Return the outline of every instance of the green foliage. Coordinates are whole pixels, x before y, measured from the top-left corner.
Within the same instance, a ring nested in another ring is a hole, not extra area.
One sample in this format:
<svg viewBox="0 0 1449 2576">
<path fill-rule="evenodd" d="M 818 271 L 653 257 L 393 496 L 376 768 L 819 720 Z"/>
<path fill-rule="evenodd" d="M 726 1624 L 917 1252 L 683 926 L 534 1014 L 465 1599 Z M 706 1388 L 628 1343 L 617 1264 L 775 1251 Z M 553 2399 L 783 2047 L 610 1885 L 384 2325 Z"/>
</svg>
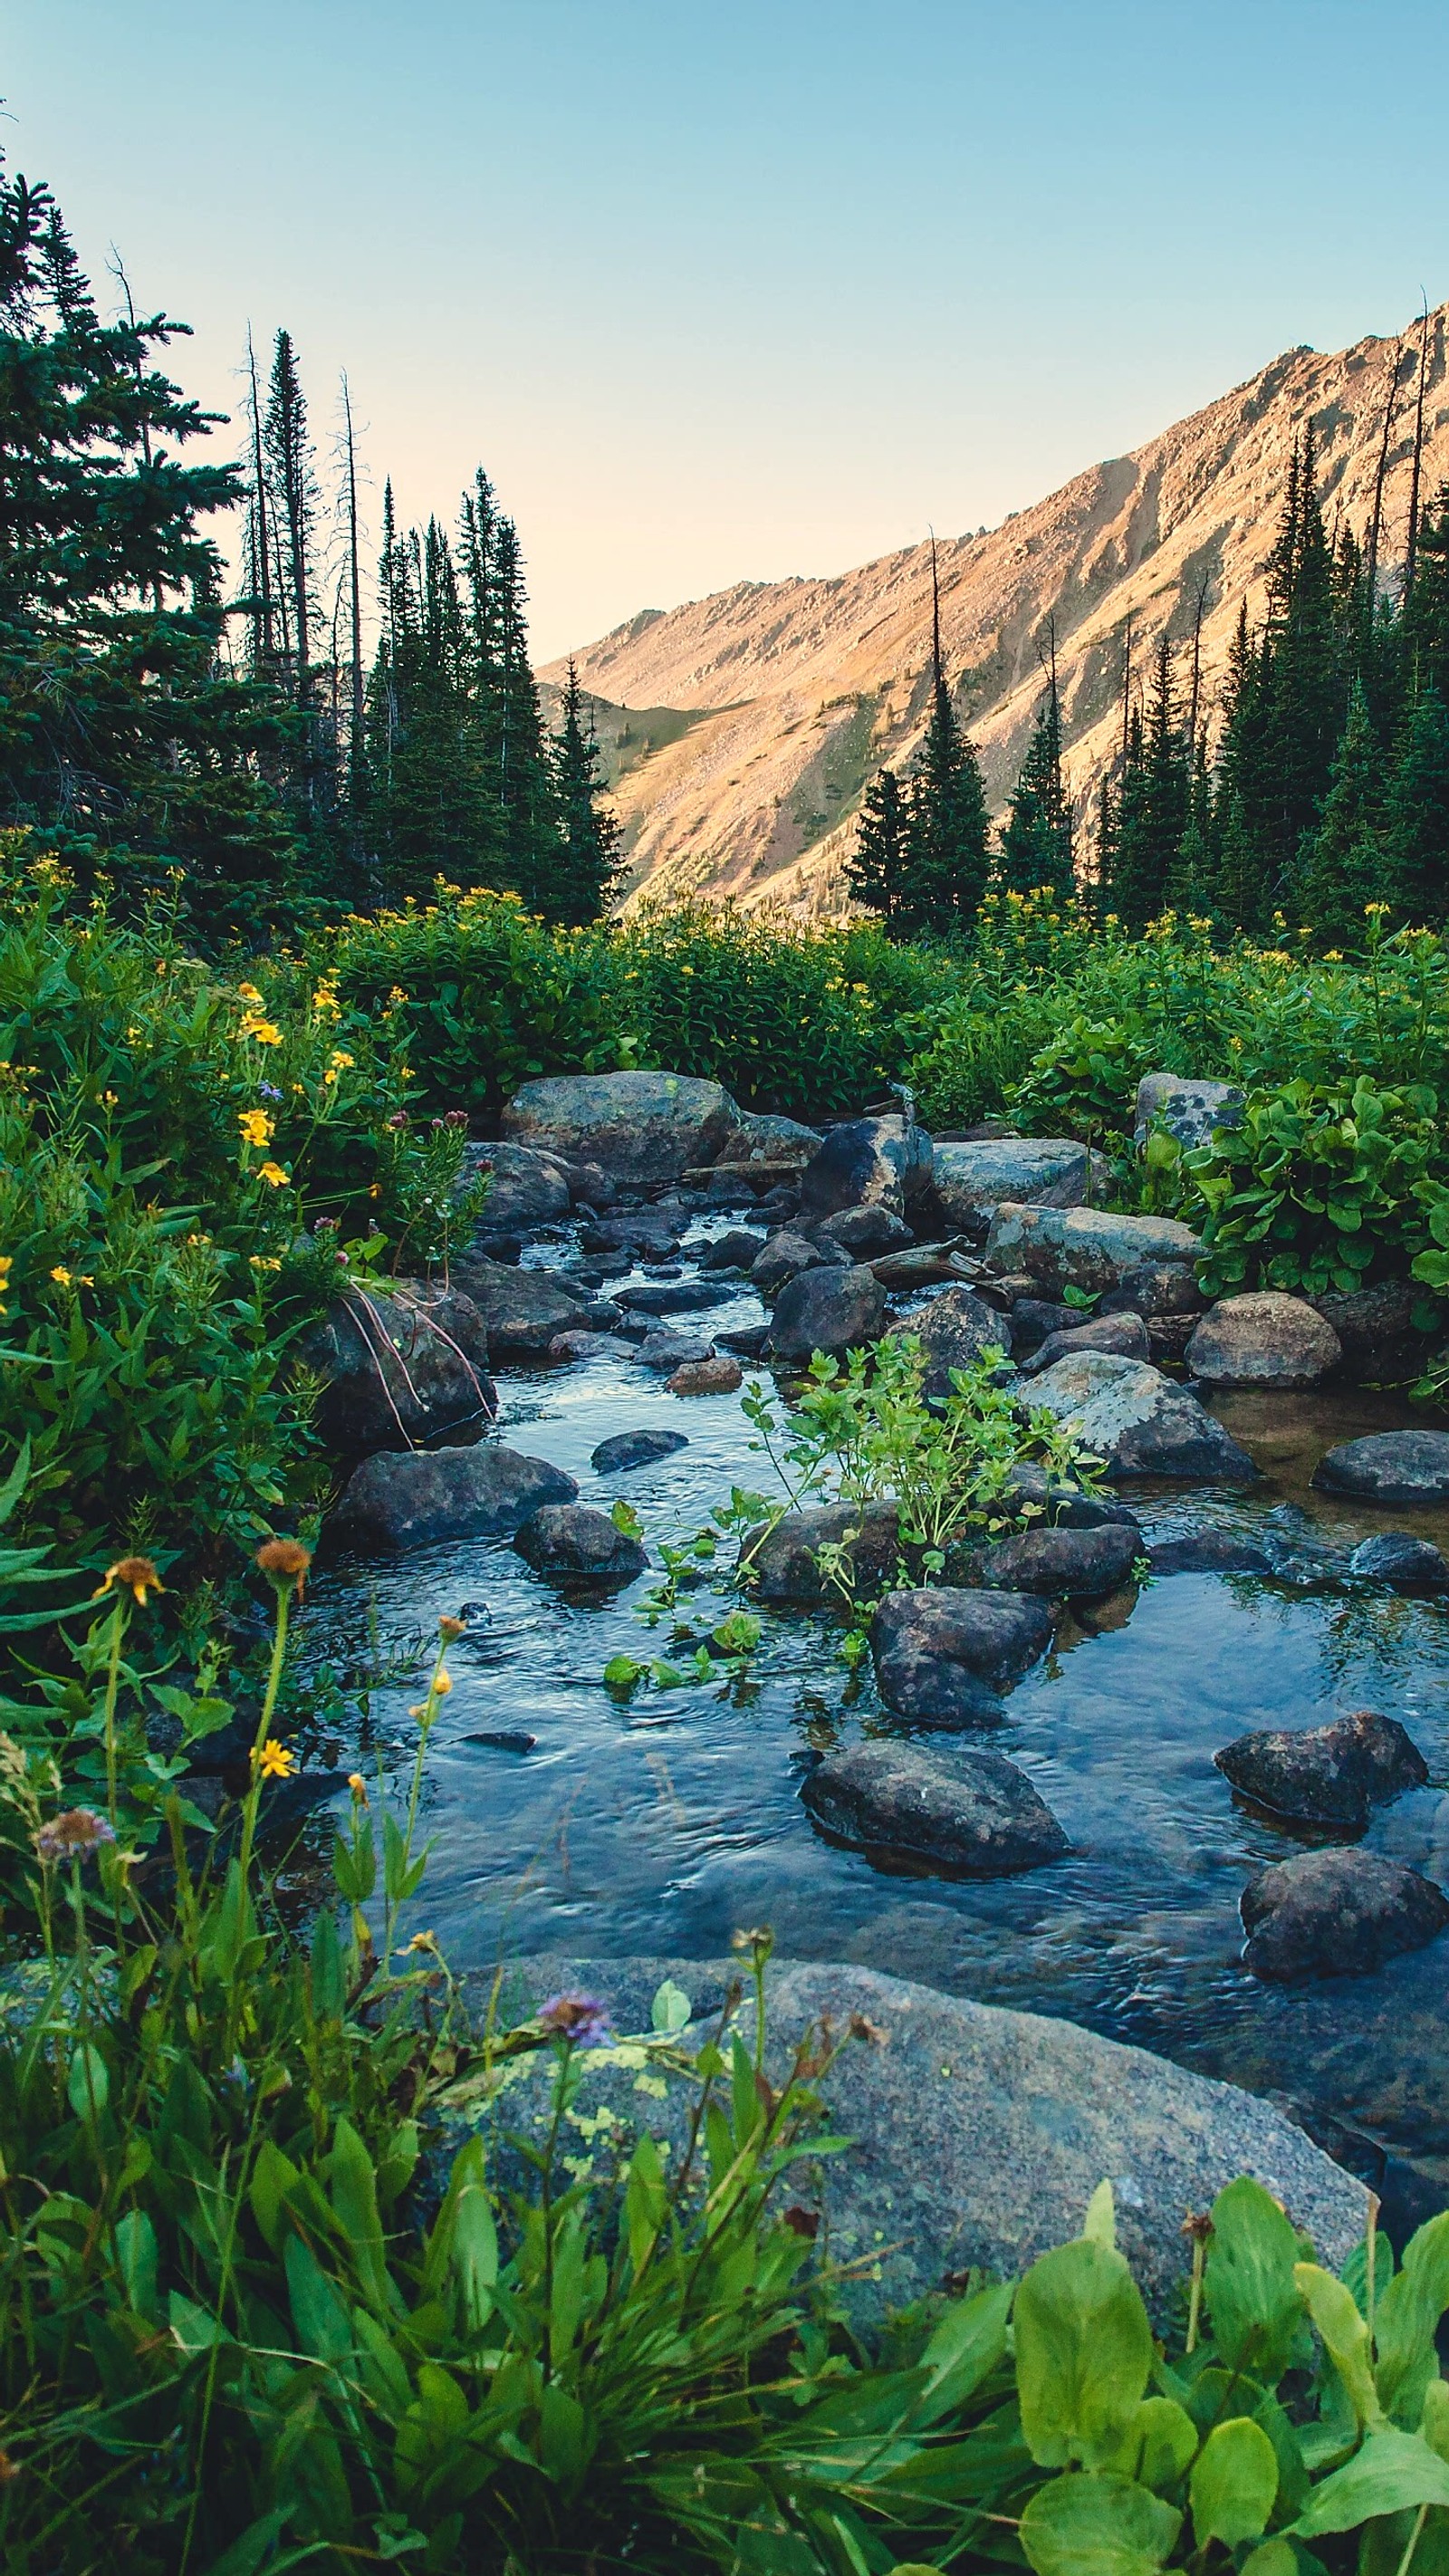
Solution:
<svg viewBox="0 0 1449 2576">
<path fill-rule="evenodd" d="M 1185 1171 L 1204 1206 L 1202 1286 L 1211 1297 L 1254 1286 L 1319 1295 L 1353 1292 L 1387 1269 L 1408 1270 L 1426 1232 L 1419 1193 L 1443 1164 L 1436 1095 L 1424 1086 L 1379 1090 L 1365 1075 L 1350 1085 L 1316 1086 L 1304 1081 L 1248 1094 L 1240 1127 L 1217 1130 L 1208 1144 L 1183 1157 Z"/>
<path fill-rule="evenodd" d="M 1131 1134 L 1136 1087 L 1148 1067 L 1138 1043 L 1120 1021 L 1093 1022 L 1079 1016 L 1034 1056 L 1025 1077 L 1009 1091 L 1007 1104 L 1026 1134 L 1073 1135 L 1086 1141 L 1124 1143 Z"/>
</svg>

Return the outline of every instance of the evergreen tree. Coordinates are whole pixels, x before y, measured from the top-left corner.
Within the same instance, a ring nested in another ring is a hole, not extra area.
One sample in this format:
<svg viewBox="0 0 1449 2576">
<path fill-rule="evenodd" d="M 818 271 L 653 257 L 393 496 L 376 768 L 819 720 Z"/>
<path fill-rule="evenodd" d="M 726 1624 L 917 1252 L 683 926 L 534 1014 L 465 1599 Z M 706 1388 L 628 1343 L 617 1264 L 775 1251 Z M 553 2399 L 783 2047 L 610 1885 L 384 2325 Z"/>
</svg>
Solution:
<svg viewBox="0 0 1449 2576">
<path fill-rule="evenodd" d="M 1005 888 L 1024 894 L 1044 888 L 1063 901 L 1075 891 L 1072 816 L 1063 781 L 1060 705 L 1053 669 L 1047 696 L 1038 717 L 1011 802 L 1001 841 L 1000 880 Z"/>
<path fill-rule="evenodd" d="M 887 930 L 894 930 L 899 920 L 902 897 L 909 875 L 911 855 L 911 816 L 909 799 L 895 773 L 882 767 L 863 797 L 854 850 L 845 862 L 846 883 L 853 900 L 880 916 Z"/>
<path fill-rule="evenodd" d="M 1449 711 L 1433 683 L 1424 687 L 1411 707 L 1388 788 L 1385 821 L 1386 894 L 1402 917 L 1414 926 L 1442 928 L 1449 919 Z"/>
<path fill-rule="evenodd" d="M 1159 642 L 1153 703 L 1146 740 L 1130 763 L 1123 784 L 1113 876 L 1113 907 L 1126 928 L 1138 933 L 1164 909 L 1188 821 L 1189 773 L 1187 751 L 1177 717 L 1169 645 L 1165 635 Z"/>
<path fill-rule="evenodd" d="M 504 880 L 521 895 L 528 906 L 550 920 L 565 918 L 558 906 L 559 872 L 562 854 L 553 777 L 535 683 L 528 655 L 522 560 L 514 524 L 505 516 L 497 517 L 494 528 L 491 570 L 498 634 L 497 760 L 496 792 L 502 815 Z"/>
<path fill-rule="evenodd" d="M 219 554 L 203 523 L 243 496 L 234 467 L 185 463 L 183 451 L 215 425 L 164 373 L 157 360 L 182 327 L 160 316 L 103 323 L 49 190 L 9 175 L 0 161 L 0 813 L 8 823 L 38 825 L 84 876 L 104 862 L 124 891 L 154 883 L 157 861 L 183 867 L 183 899 L 198 935 L 253 934 L 286 907 L 296 881 L 296 837 L 266 774 L 288 751 L 288 712 L 264 679 L 236 676 L 224 663 Z"/>
<path fill-rule="evenodd" d="M 939 589 L 932 543 L 932 711 L 921 753 L 911 784 L 908 864 L 894 925 L 903 937 L 971 928 L 986 888 L 988 876 L 989 813 L 975 748 L 959 726 L 945 674 L 940 635 Z"/>
<path fill-rule="evenodd" d="M 1356 946 L 1363 937 L 1365 904 L 1383 896 L 1386 872 L 1383 839 L 1383 762 L 1364 687 L 1355 680 L 1350 695 L 1347 719 L 1332 765 L 1319 824 L 1304 836 L 1299 863 L 1289 887 L 1298 919 L 1312 927 L 1321 942 Z"/>
<path fill-rule="evenodd" d="M 605 910 L 621 869 L 621 830 L 616 818 L 600 801 L 602 785 L 598 744 L 591 716 L 585 725 L 583 696 L 572 656 L 568 664 L 561 726 L 555 746 L 559 824 L 562 844 L 551 887 L 551 917 L 573 927 L 598 919 Z"/>
</svg>

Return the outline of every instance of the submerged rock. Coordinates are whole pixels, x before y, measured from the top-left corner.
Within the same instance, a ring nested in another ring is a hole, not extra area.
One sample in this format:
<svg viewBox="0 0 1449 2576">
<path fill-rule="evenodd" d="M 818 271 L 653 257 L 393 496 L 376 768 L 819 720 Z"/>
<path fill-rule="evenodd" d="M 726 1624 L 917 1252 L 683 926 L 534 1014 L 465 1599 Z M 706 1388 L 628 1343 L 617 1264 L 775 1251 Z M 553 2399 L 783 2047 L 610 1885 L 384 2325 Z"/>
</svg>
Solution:
<svg viewBox="0 0 1449 2576">
<path fill-rule="evenodd" d="M 722 1283 L 699 1280 L 688 1281 L 676 1278 L 620 1289 L 616 1302 L 626 1311 L 654 1317 L 702 1310 L 719 1305 L 729 1292 Z"/>
<path fill-rule="evenodd" d="M 917 1724 L 945 1728 L 995 1723 L 1001 1715 L 999 1692 L 1013 1683 L 1045 1653 L 1053 1633 L 1052 1615 L 1044 1602 L 1018 1591 L 949 1587 L 891 1592 L 876 1606 L 869 1637 L 878 1688 L 888 1707 Z"/>
<path fill-rule="evenodd" d="M 1428 1429 L 1412 1429 L 1367 1435 L 1335 1447 L 1326 1454 L 1314 1472 L 1312 1484 L 1320 1490 L 1348 1494 L 1390 1505 L 1430 1504 L 1449 1500 L 1449 1433 Z"/>
<path fill-rule="evenodd" d="M 980 1559 L 983 1584 L 992 1588 L 1056 1597 L 1085 1598 L 1110 1594 L 1129 1582 L 1143 1543 L 1135 1526 L 1106 1526 L 1092 1528 L 1034 1527 L 1001 1540 L 984 1551 Z"/>
<path fill-rule="evenodd" d="M 1402 1724 L 1372 1711 L 1360 1711 L 1310 1730 L 1258 1730 L 1245 1734 L 1213 1755 L 1216 1766 L 1243 1796 L 1294 1823 L 1363 1831 L 1372 1808 L 1428 1781 L 1428 1766 Z"/>
<path fill-rule="evenodd" d="M 1336 1334 L 1311 1305 L 1296 1297 L 1272 1292 L 1257 1292 L 1223 1299 L 1200 1319 L 1185 1346 L 1186 1365 L 1199 1380 L 1213 1386 L 1276 1387 L 1288 1390 L 1313 1388 L 1342 1363 L 1343 1352 Z"/>
<path fill-rule="evenodd" d="M 816 1351 L 837 1357 L 878 1340 L 886 1318 L 886 1294 L 867 1267 L 806 1271 L 786 1284 L 777 1300 L 765 1345 L 766 1352 L 776 1360 L 803 1366 Z"/>
<path fill-rule="evenodd" d="M 1142 1267 L 1163 1266 L 1187 1272 L 1202 1253 L 1201 1240 L 1189 1227 L 1169 1218 L 1118 1215 L 1092 1208 L 1059 1209 L 1005 1203 L 995 1213 L 985 1247 L 985 1260 L 1001 1272 L 1024 1272 L 1048 1286 L 1074 1285 L 1087 1292 L 1111 1290 Z"/>
<path fill-rule="evenodd" d="M 572 1500 L 578 1489 L 572 1477 L 550 1464 L 490 1441 L 471 1448 L 375 1455 L 356 1469 L 327 1525 L 327 1537 L 359 1550 L 390 1550 L 464 1537 L 489 1537 L 509 1534 L 542 1503 Z"/>
<path fill-rule="evenodd" d="M 721 1084 L 668 1072 L 627 1071 L 600 1075 L 557 1076 L 524 1084 L 502 1113 L 505 1138 L 579 1164 L 597 1164 L 613 1182 L 646 1187 L 680 1179 L 688 1168 L 713 1162 L 729 1136 L 739 1128 L 741 1113 Z"/>
<path fill-rule="evenodd" d="M 1026 1400 L 1032 1409 L 1044 1408 L 1089 1451 L 1105 1461 L 1109 1475 L 1120 1477 L 1146 1475 L 1208 1481 L 1245 1482 L 1256 1476 L 1251 1458 L 1196 1399 L 1148 1364 L 1091 1351 L 1058 1361 L 1031 1382 Z"/>
<path fill-rule="evenodd" d="M 845 1545 L 848 1531 L 858 1532 L 846 1550 L 852 1588 L 867 1595 L 894 1579 L 900 1556 L 899 1515 L 895 1504 L 881 1502 L 864 1505 L 836 1504 L 787 1513 L 760 1537 L 741 1544 L 740 1563 L 754 1567 L 756 1597 L 767 1603 L 812 1603 L 827 1597 L 840 1601 L 838 1588 L 826 1582 L 817 1558 L 821 1548 Z"/>
<path fill-rule="evenodd" d="M 1357 1848 L 1316 1851 L 1270 1866 L 1244 1890 L 1239 1909 L 1247 1936 L 1246 1964 L 1262 1979 L 1290 1983 L 1316 1978 L 1372 1974 L 1391 1958 L 1427 1945 L 1449 1925 L 1449 1900 L 1436 1884 L 1400 1863 Z"/>
<path fill-rule="evenodd" d="M 827 1756 L 806 1778 L 800 1795 L 810 1812 L 825 1829 L 865 1848 L 930 1861 L 973 1876 L 998 1876 L 1036 1867 L 1059 1858 L 1070 1847 L 1062 1827 L 1023 1771 L 1004 1757 L 988 1752 L 942 1751 L 878 1739 Z"/>
<path fill-rule="evenodd" d="M 440 1440 L 459 1446 L 481 1439 L 497 1403 L 489 1373 L 485 1319 L 469 1296 L 407 1279 L 395 1281 L 387 1294 L 357 1291 L 329 1307 L 325 1320 L 304 1338 L 303 1356 L 326 1380 L 317 1408 L 317 1427 L 328 1448 L 341 1457 L 357 1459 L 383 1450 Z"/>
<path fill-rule="evenodd" d="M 1264 1549 L 1233 1531 L 1209 1529 L 1156 1543 L 1147 1551 L 1152 1575 L 1170 1576 L 1180 1574 L 1248 1574 L 1265 1577 L 1275 1572 L 1275 1562 Z"/>
<path fill-rule="evenodd" d="M 1126 1311 L 1099 1315 L 1049 1333 L 1036 1352 L 1021 1363 L 1023 1375 L 1032 1376 L 1081 1350 L 1095 1350 L 1148 1363 L 1150 1350 L 1147 1325 L 1137 1312 Z"/>
<path fill-rule="evenodd" d="M 613 1436 L 598 1444 L 591 1454 L 591 1465 L 599 1475 L 611 1476 L 646 1465 L 654 1464 L 690 1446 L 687 1436 L 677 1431 L 642 1428 Z"/>
<path fill-rule="evenodd" d="M 1440 1589 L 1449 1584 L 1449 1565 L 1441 1551 L 1430 1542 L 1406 1532 L 1391 1531 L 1376 1535 L 1362 1542 L 1351 1554 L 1348 1572 L 1354 1577 L 1376 1579 L 1407 1588 Z"/>
<path fill-rule="evenodd" d="M 666 1375 L 686 1365 L 711 1360 L 714 1356 L 714 1345 L 710 1340 L 685 1332 L 661 1328 L 647 1331 L 637 1348 L 636 1356 L 645 1367 Z"/>
<path fill-rule="evenodd" d="M 581 1579 L 614 1585 L 629 1582 L 650 1563 L 641 1542 L 619 1530 L 609 1514 L 590 1506 L 572 1502 L 546 1505 L 534 1511 L 519 1527 L 512 1544 L 533 1570 L 551 1577 Z"/>
</svg>

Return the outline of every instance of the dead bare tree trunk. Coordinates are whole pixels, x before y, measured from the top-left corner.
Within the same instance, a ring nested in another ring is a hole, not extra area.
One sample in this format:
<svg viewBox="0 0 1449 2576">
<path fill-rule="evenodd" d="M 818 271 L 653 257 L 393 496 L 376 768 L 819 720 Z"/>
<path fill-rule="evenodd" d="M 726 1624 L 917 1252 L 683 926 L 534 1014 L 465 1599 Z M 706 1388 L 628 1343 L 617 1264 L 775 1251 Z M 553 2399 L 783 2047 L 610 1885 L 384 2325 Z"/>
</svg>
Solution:
<svg viewBox="0 0 1449 2576">
<path fill-rule="evenodd" d="M 259 631 L 254 623 L 254 634 L 259 636 L 259 659 L 262 667 L 270 674 L 273 656 L 271 577 L 266 510 L 266 493 L 258 383 L 251 330 L 248 324 L 247 346 L 253 450 L 255 550 L 260 586 L 261 607 Z"/>
<path fill-rule="evenodd" d="M 341 384 L 345 423 L 348 502 L 348 536 L 350 579 L 351 639 L 351 704 L 349 756 L 349 787 L 355 802 L 359 779 L 364 730 L 363 670 L 360 598 L 359 543 L 355 443 L 348 382 L 344 371 Z"/>
<path fill-rule="evenodd" d="M 1130 696 L 1132 661 L 1132 613 L 1129 608 L 1126 619 L 1124 643 L 1124 661 L 1122 703 L 1122 734 L 1121 761 L 1124 772 L 1127 765 L 1129 744 Z"/>
<path fill-rule="evenodd" d="M 1406 549 L 1404 595 L 1406 602 L 1413 593 L 1418 542 L 1423 438 L 1425 385 L 1427 365 L 1428 307 L 1426 291 L 1423 298 L 1417 384 L 1408 532 Z"/>
<path fill-rule="evenodd" d="M 1199 585 L 1195 605 L 1190 706 L 1187 739 L 1191 752 L 1196 753 L 1200 684 L 1200 644 L 1202 623 L 1207 593 L 1210 583 L 1210 572 L 1205 568 Z"/>
<path fill-rule="evenodd" d="M 1392 427 L 1397 407 L 1399 371 L 1402 354 L 1401 338 L 1395 345 L 1375 480 L 1374 497 L 1367 558 L 1367 600 L 1370 630 L 1375 616 L 1378 557 L 1382 522 L 1383 487 Z"/>
</svg>

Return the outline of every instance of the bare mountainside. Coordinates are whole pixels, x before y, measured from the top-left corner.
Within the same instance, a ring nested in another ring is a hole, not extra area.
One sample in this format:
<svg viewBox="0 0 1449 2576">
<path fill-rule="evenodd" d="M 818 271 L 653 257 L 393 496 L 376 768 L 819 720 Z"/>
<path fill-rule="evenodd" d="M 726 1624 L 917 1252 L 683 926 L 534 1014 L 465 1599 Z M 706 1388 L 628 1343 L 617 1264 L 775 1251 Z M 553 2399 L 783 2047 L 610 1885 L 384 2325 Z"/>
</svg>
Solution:
<svg viewBox="0 0 1449 2576">
<path fill-rule="evenodd" d="M 1396 342 L 1373 337 L 1332 356 L 1298 348 L 1126 457 L 1099 464 L 989 533 L 938 543 L 944 650 L 957 706 L 977 742 L 993 803 L 999 810 L 1014 782 L 1040 699 L 1047 620 L 1054 615 L 1070 782 L 1080 818 L 1119 746 L 1128 620 L 1135 688 L 1146 684 L 1159 635 L 1174 641 L 1185 690 L 1199 590 L 1206 579 L 1201 645 L 1203 708 L 1214 709 L 1241 600 L 1258 620 L 1294 442 L 1311 418 L 1319 446 L 1319 483 L 1330 531 L 1341 514 L 1361 539 L 1369 524 L 1395 366 Z M 626 831 L 635 894 L 732 896 L 744 902 L 830 914 L 843 904 L 842 865 L 863 787 L 879 765 L 908 759 L 923 731 L 929 690 L 930 552 L 922 544 L 833 577 L 743 584 L 668 612 L 647 611 L 576 654 Z M 1408 517 L 1420 340 L 1416 323 L 1403 335 L 1384 483 L 1381 565 L 1401 559 Z M 1424 493 L 1449 477 L 1446 305 L 1430 316 L 1425 375 Z M 565 666 L 556 663 L 542 677 L 556 687 Z"/>
</svg>

